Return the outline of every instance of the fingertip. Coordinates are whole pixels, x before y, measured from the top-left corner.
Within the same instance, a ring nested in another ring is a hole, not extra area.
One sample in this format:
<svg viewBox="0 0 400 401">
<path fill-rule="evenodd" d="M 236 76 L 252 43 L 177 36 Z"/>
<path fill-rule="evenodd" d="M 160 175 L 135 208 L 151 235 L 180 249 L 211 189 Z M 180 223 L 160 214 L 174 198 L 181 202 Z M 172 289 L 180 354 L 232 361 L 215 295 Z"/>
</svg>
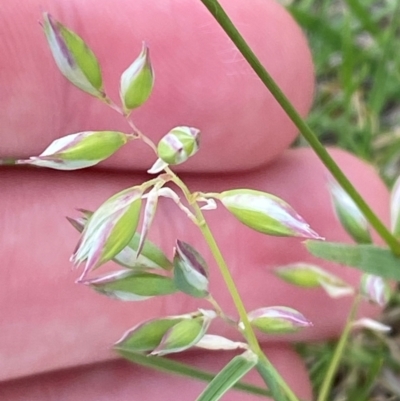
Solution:
<svg viewBox="0 0 400 401">
<path fill-rule="evenodd" d="M 120 0 L 111 3 L 103 2 L 100 7 L 97 0 L 89 0 L 84 2 L 65 2 L 47 1 L 46 6 L 55 17 L 84 38 L 97 55 L 102 66 L 107 90 L 114 99 L 118 99 L 119 77 L 139 53 L 142 40 L 148 41 L 156 74 L 156 83 L 154 92 L 146 104 L 133 113 L 133 118 L 140 129 L 156 141 L 177 124 L 198 127 L 202 132 L 202 148 L 198 155 L 180 169 L 187 171 L 210 172 L 248 170 L 262 165 L 277 157 L 295 138 L 297 130 L 223 31 L 201 3 L 188 0 L 168 0 L 157 2 Z M 4 107 L 0 107 L 2 148 L 0 157 L 27 157 L 37 154 L 56 138 L 71 133 L 89 130 L 127 129 L 125 122 L 104 105 L 69 85 L 57 70 L 46 47 L 45 40 L 36 23 L 41 11 L 35 1 L 23 6 L 7 33 L 5 45 L 6 67 L 0 79 L 7 88 Z M 254 0 L 251 6 L 240 0 L 225 0 L 222 4 L 252 48 L 302 116 L 307 114 L 311 103 L 314 85 L 312 60 L 306 40 L 300 29 L 283 7 L 271 0 Z M 151 162 L 149 153 L 126 147 L 102 166 L 116 168 L 147 169 Z M 5 7 L 3 15 L 5 20 L 14 14 L 15 4 Z"/>
<path fill-rule="evenodd" d="M 157 80 L 154 91 L 148 103 L 134 113 L 135 120 L 144 132 L 152 133 L 151 139 L 157 140 L 174 126 L 185 124 L 199 128 L 202 133 L 201 150 L 195 157 L 177 169 L 181 171 L 212 172 L 224 172 L 254 169 L 272 161 L 289 146 L 297 135 L 297 129 L 283 110 L 242 56 L 233 43 L 201 3 L 194 4 L 190 1 L 171 0 L 168 13 L 155 7 L 144 10 L 129 10 L 132 15 L 140 14 L 136 35 L 144 37 L 150 44 Z M 260 0 L 253 2 L 251 7 L 239 0 L 221 2 L 228 14 L 252 49 L 300 114 L 305 116 L 310 109 L 314 88 L 314 69 L 306 38 L 299 27 L 285 9 L 275 1 Z M 123 68 L 130 60 L 129 52 L 122 52 L 118 59 L 113 58 L 113 66 L 107 64 L 109 80 L 116 89 L 117 76 L 114 72 Z M 120 159 L 129 164 L 132 155 L 121 153 Z M 102 37 L 105 33 L 99 32 L 97 37 Z M 123 41 L 119 46 L 127 48 Z M 181 21 L 177 16 L 186 16 Z M 115 42 L 120 34 L 116 32 Z M 120 68 L 116 67 L 120 61 Z"/>
</svg>

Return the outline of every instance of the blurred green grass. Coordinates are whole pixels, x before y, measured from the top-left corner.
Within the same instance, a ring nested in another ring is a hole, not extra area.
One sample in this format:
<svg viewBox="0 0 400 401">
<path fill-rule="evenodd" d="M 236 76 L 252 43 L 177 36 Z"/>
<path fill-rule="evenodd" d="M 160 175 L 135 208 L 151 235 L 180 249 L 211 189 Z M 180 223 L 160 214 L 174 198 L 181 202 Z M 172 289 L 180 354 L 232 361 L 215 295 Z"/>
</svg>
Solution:
<svg viewBox="0 0 400 401">
<path fill-rule="evenodd" d="M 324 143 L 339 146 L 376 165 L 387 183 L 391 185 L 400 171 L 400 0 L 375 1 L 365 0 L 293 0 L 286 7 L 307 34 L 313 54 L 318 84 L 313 110 L 308 118 L 308 123 Z M 298 144 L 303 144 L 300 138 Z"/>
<path fill-rule="evenodd" d="M 313 55 L 317 78 L 317 89 L 313 108 L 308 118 L 308 123 L 324 144 L 338 146 L 373 164 L 389 187 L 400 174 L 400 0 L 280 0 L 307 34 Z M 349 344 L 332 392 L 330 401 L 400 400 L 400 295 L 398 291 L 380 319 L 393 327 L 389 336 L 365 331 L 356 332 Z M 316 344 L 298 344 L 298 350 L 305 359 L 316 395 L 321 384 L 334 350 L 335 341 Z M 299 137 L 296 146 L 307 146 L 303 139 Z"/>
</svg>

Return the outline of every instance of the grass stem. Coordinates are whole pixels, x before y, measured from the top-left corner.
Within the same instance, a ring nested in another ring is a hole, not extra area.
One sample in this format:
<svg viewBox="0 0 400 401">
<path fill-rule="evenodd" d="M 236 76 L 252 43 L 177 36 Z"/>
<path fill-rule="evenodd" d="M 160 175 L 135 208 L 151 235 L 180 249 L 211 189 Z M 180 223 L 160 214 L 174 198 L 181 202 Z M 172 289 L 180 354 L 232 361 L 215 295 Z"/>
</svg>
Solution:
<svg viewBox="0 0 400 401">
<path fill-rule="evenodd" d="M 202 2 L 230 38 L 246 60 L 292 121 L 326 167 L 337 181 L 353 200 L 364 215 L 371 225 L 390 248 L 396 256 L 400 256 L 400 244 L 369 206 L 347 178 L 340 168 L 326 150 L 317 137 L 297 111 L 261 63 L 239 32 L 217 0 L 200 0 Z"/>
</svg>

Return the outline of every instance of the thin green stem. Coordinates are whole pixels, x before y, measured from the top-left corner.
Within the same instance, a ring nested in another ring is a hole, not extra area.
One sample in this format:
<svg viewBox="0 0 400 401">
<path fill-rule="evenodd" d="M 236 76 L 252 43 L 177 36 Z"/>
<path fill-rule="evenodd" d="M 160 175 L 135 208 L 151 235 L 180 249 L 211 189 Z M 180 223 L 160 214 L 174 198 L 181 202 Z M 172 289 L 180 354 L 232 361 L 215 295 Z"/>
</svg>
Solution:
<svg viewBox="0 0 400 401">
<path fill-rule="evenodd" d="M 246 310 L 240 296 L 235 283 L 223 256 L 210 229 L 206 223 L 203 214 L 196 201 L 194 201 L 191 193 L 185 183 L 168 168 L 165 170 L 174 177 L 173 180 L 182 190 L 186 198 L 193 208 L 195 216 L 198 222 L 198 226 L 204 237 L 209 247 L 218 266 L 229 291 L 244 327 L 243 331 L 251 349 L 255 352 L 259 351 L 260 348 L 256 337 L 248 319 Z"/>
<path fill-rule="evenodd" d="M 283 109 L 318 156 L 322 162 L 342 187 L 354 201 L 371 225 L 391 249 L 395 255 L 400 256 L 400 244 L 371 209 L 354 187 L 320 142 L 314 133 L 306 123 L 264 67 L 250 48 L 217 0 L 200 0 L 206 7 L 230 38 L 246 60 Z"/>
<path fill-rule="evenodd" d="M 330 364 L 323 381 L 317 401 L 327 401 L 332 385 L 334 379 L 338 369 L 341 360 L 345 351 L 346 346 L 349 338 L 354 320 L 361 300 L 361 296 L 357 295 L 354 300 L 350 311 L 344 328 L 332 358 Z"/>
<path fill-rule="evenodd" d="M 126 117 L 122 109 L 117 105 L 106 95 L 102 98 L 99 99 L 101 100 L 106 104 L 112 109 L 123 116 Z"/>
<path fill-rule="evenodd" d="M 250 348 L 259 358 L 259 364 L 263 365 L 264 371 L 268 371 L 268 381 L 265 382 L 270 388 L 272 382 L 275 381 L 279 392 L 283 391 L 286 395 L 288 400 L 293 401 L 298 401 L 297 397 L 290 388 L 265 355 L 261 349 L 256 336 L 248 318 L 246 310 L 230 271 L 209 227 L 206 222 L 202 212 L 199 206 L 185 183 L 168 168 L 165 170 L 174 177 L 173 180 L 182 190 L 186 198 L 193 208 L 198 224 L 199 228 L 209 247 L 217 264 L 240 317 L 243 327 L 242 332 L 246 339 Z M 278 400 L 283 399 L 282 395 Z M 261 376 L 265 379 L 265 376 Z"/>
<path fill-rule="evenodd" d="M 17 163 L 17 159 L 9 158 L 3 158 L 5 159 L 0 159 L 0 166 L 15 166 Z"/>
<path fill-rule="evenodd" d="M 260 347 L 254 331 L 251 326 L 247 316 L 247 313 L 235 283 L 221 252 L 208 225 L 205 223 L 200 225 L 200 229 L 220 269 L 222 275 L 236 307 L 244 327 L 244 334 L 251 349 L 258 355 L 261 364 L 267 365 L 275 380 L 283 391 L 291 401 L 298 401 L 298 399 L 287 384 L 266 357 Z M 200 221 L 204 221 L 203 215 L 197 204 L 193 204 L 193 206 L 196 216 Z M 266 383 L 270 386 L 271 382 Z"/>
<path fill-rule="evenodd" d="M 139 139 L 140 139 L 145 143 L 157 154 L 157 149 L 153 141 L 150 139 L 139 130 L 134 123 L 128 114 L 125 113 L 122 108 L 115 104 L 108 96 L 103 96 L 105 97 L 100 99 L 112 109 L 123 116 L 132 130 L 134 135 Z"/>
<path fill-rule="evenodd" d="M 132 128 L 134 135 L 136 135 L 138 139 L 140 139 L 147 145 L 151 148 L 153 152 L 157 155 L 157 148 L 153 141 L 140 131 L 133 122 L 128 116 L 126 116 L 126 120 L 130 127 Z"/>
<path fill-rule="evenodd" d="M 206 299 L 212 306 L 216 312 L 219 316 L 221 318 L 227 323 L 237 329 L 238 327 L 238 322 L 233 319 L 225 314 L 225 313 L 218 303 L 210 293 L 206 298 Z"/>
</svg>

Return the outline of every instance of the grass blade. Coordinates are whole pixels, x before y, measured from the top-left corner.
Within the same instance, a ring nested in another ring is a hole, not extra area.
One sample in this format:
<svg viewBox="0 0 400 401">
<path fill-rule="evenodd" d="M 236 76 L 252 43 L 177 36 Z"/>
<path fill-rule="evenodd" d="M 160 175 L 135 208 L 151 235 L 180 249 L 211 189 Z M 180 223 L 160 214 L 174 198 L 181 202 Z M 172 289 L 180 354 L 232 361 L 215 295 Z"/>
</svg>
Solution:
<svg viewBox="0 0 400 401">
<path fill-rule="evenodd" d="M 190 365 L 172 360 L 168 358 L 155 356 L 148 356 L 116 348 L 117 352 L 123 357 L 128 360 L 139 365 L 151 368 L 162 372 L 190 378 L 206 382 L 210 382 L 215 378 L 215 374 L 194 367 Z M 232 387 L 236 390 L 255 395 L 262 396 L 263 398 L 270 397 L 270 392 L 264 388 L 243 382 L 238 382 Z"/>
<path fill-rule="evenodd" d="M 258 356 L 249 350 L 244 353 L 233 358 L 214 378 L 209 384 L 196 401 L 217 401 L 230 389 L 246 374 L 257 364 Z"/>
<path fill-rule="evenodd" d="M 305 243 L 306 247 L 311 254 L 320 258 L 356 268 L 368 273 L 377 275 L 389 279 L 400 280 L 400 259 L 394 256 L 390 250 L 372 245 L 355 245 L 340 243 L 307 240 Z"/>
<path fill-rule="evenodd" d="M 369 8 L 364 5 L 358 0 L 346 0 L 346 4 L 359 21 L 364 29 L 370 33 L 373 37 L 379 37 L 381 30 L 372 18 Z"/>
</svg>

